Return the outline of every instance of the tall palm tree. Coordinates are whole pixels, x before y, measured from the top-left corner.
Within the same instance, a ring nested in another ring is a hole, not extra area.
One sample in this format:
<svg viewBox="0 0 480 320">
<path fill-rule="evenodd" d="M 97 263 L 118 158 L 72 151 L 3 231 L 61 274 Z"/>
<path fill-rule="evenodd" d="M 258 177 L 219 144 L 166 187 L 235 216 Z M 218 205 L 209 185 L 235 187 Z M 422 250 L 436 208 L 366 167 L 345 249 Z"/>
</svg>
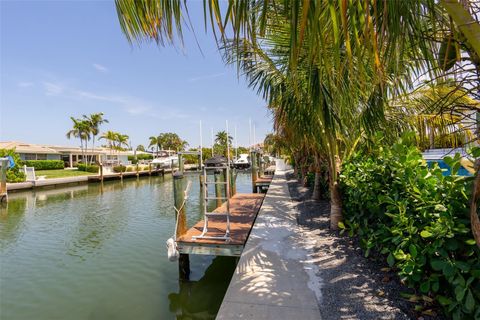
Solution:
<svg viewBox="0 0 480 320">
<path fill-rule="evenodd" d="M 124 149 L 129 147 L 129 136 L 125 134 L 117 133 L 116 134 L 116 140 L 115 138 L 116 146 L 117 150 L 124 150 Z"/>
<path fill-rule="evenodd" d="M 109 121 L 103 117 L 105 113 L 100 112 L 98 113 L 91 114 L 88 116 L 83 114 L 83 118 L 90 124 L 90 132 L 92 136 L 92 153 L 94 152 L 95 144 L 95 139 L 98 134 L 99 134 L 100 126 L 105 123 L 108 123 Z M 92 159 L 93 161 L 93 156 Z"/>
<path fill-rule="evenodd" d="M 149 139 L 149 143 L 148 147 L 156 147 L 156 154 L 158 157 L 159 148 L 160 146 L 158 136 L 150 136 Z"/>
<path fill-rule="evenodd" d="M 112 156 L 113 151 L 115 148 L 115 142 L 117 139 L 118 135 L 116 132 L 112 131 L 109 130 L 109 131 L 103 133 L 99 138 L 100 141 L 102 139 L 107 141 L 107 145 L 110 150 L 110 156 Z"/>
<path fill-rule="evenodd" d="M 218 131 L 215 137 L 215 145 L 219 148 L 219 152 L 217 154 L 219 153 L 226 157 L 227 157 L 227 154 L 228 146 L 231 146 L 233 141 L 233 137 L 229 135 L 228 135 L 226 131 Z"/>
<path fill-rule="evenodd" d="M 73 128 L 67 132 L 66 136 L 69 140 L 72 137 L 79 138 L 80 140 L 80 144 L 82 156 L 82 161 L 85 161 L 85 150 L 87 147 L 87 142 L 90 138 L 90 126 L 88 122 L 84 120 L 80 119 L 77 119 L 73 117 L 70 117 L 73 123 Z"/>
</svg>

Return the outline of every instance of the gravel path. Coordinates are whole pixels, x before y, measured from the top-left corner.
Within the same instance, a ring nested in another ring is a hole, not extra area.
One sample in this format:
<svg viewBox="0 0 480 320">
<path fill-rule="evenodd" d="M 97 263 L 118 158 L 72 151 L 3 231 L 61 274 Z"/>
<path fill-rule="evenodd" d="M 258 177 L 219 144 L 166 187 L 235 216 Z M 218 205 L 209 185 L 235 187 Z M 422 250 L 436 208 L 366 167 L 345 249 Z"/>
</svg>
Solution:
<svg viewBox="0 0 480 320">
<path fill-rule="evenodd" d="M 329 201 L 316 201 L 310 200 L 310 191 L 306 188 L 300 186 L 291 173 L 287 175 L 290 194 L 293 201 L 297 203 L 298 215 L 297 219 L 298 223 L 303 229 L 306 242 L 309 243 L 314 252 L 312 258 L 318 267 L 318 276 L 322 279 L 320 309 L 322 316 L 322 320 L 343 319 L 417 319 L 414 315 L 407 315 L 411 307 L 410 303 L 401 298 L 399 294 L 403 290 L 395 276 L 381 271 L 382 266 L 364 258 L 361 251 L 350 238 L 340 236 L 329 230 Z"/>
</svg>

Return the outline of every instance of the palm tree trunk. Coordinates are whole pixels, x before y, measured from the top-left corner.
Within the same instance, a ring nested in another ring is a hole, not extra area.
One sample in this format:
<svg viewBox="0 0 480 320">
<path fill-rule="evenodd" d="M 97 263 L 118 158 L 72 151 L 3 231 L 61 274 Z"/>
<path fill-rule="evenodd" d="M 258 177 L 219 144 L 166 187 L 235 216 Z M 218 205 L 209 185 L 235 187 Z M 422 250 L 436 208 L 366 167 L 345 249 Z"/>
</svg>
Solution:
<svg viewBox="0 0 480 320">
<path fill-rule="evenodd" d="M 335 230 L 339 230 L 338 223 L 343 220 L 342 205 L 341 193 L 338 178 L 340 170 L 341 161 L 337 153 L 336 145 L 333 145 L 334 139 L 330 139 L 330 153 L 331 153 L 329 161 L 330 187 L 331 206 L 330 215 L 330 229 Z"/>
<path fill-rule="evenodd" d="M 315 172 L 315 177 L 313 193 L 312 198 L 317 201 L 319 201 L 321 198 L 321 190 L 322 174 L 321 170 L 318 165 Z"/>
<path fill-rule="evenodd" d="M 475 169 L 476 173 L 475 178 L 473 185 L 473 190 L 472 197 L 470 205 L 470 217 L 471 223 L 472 233 L 476 242 L 477 246 L 480 247 L 480 220 L 477 211 L 477 206 L 478 208 L 477 202 L 480 198 L 480 175 L 479 171 L 480 167 L 480 159 L 475 160 Z"/>
<path fill-rule="evenodd" d="M 330 185 L 331 208 L 330 215 L 330 229 L 334 230 L 338 230 L 339 228 L 337 224 L 343 220 L 341 194 L 338 181 L 333 181 Z"/>
<path fill-rule="evenodd" d="M 92 156 L 90 164 L 94 163 L 93 162 L 93 157 L 95 145 L 95 135 L 93 135 L 92 138 Z"/>
</svg>

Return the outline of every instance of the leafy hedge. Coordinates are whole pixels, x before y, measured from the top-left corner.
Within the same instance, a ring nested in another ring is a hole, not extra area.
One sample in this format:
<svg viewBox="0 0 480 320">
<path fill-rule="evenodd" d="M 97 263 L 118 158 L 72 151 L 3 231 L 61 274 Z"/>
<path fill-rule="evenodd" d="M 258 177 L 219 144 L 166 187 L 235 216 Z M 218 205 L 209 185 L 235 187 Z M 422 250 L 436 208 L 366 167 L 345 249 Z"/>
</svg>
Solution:
<svg viewBox="0 0 480 320">
<path fill-rule="evenodd" d="M 8 169 L 6 174 L 7 182 L 12 183 L 18 182 L 22 182 L 26 180 L 26 177 L 23 171 L 19 170 L 23 166 L 23 162 L 19 156 L 15 151 L 15 149 L 0 149 L 0 157 L 2 157 L 11 156 L 13 159 L 15 163 L 14 167 Z"/>
<path fill-rule="evenodd" d="M 153 155 L 151 154 L 137 154 L 135 160 L 135 156 L 131 155 L 128 156 L 128 160 L 131 161 L 132 164 L 136 164 L 138 161 L 139 160 L 149 160 L 153 159 Z"/>
<path fill-rule="evenodd" d="M 34 170 L 47 170 L 64 169 L 64 162 L 61 160 L 26 160 L 25 163 L 27 167 L 32 167 L 36 169 Z"/>
<path fill-rule="evenodd" d="M 127 170 L 126 166 L 120 165 L 119 166 L 115 166 L 113 167 L 113 171 L 117 173 L 124 172 L 126 172 L 126 168 Z"/>
<path fill-rule="evenodd" d="M 356 153 L 343 165 L 341 177 L 344 198 L 345 224 L 339 226 L 358 236 L 367 256 L 373 251 L 383 254 L 389 265 L 394 268 L 405 283 L 419 292 L 425 304 L 432 300 L 440 304 L 453 319 L 480 319 L 480 252 L 472 236 L 468 210 L 468 203 L 472 179 L 455 175 L 459 167 L 460 155 L 443 159 L 452 169 L 452 176 L 442 176 L 442 170 L 436 165 L 430 169 L 412 142 L 412 136 L 408 135 L 390 147 L 382 147 L 381 136 L 370 145 L 373 150 L 363 150 Z"/>
<path fill-rule="evenodd" d="M 77 165 L 79 171 L 83 171 L 93 173 L 98 173 L 99 171 L 99 166 L 95 165 L 79 164 L 78 163 L 78 167 Z"/>
</svg>

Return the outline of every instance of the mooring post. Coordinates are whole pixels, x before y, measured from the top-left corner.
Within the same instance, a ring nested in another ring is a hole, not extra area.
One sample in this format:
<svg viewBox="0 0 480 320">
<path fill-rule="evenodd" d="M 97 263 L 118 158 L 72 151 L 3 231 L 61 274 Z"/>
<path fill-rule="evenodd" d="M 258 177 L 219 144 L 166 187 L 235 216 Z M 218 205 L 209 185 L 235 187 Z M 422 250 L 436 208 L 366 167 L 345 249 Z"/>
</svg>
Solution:
<svg viewBox="0 0 480 320">
<path fill-rule="evenodd" d="M 136 166 L 136 175 L 138 179 L 139 176 L 139 166 L 137 161 Z"/>
<path fill-rule="evenodd" d="M 201 166 L 202 162 L 201 154 L 199 154 L 197 158 L 198 164 L 197 171 L 201 172 L 200 171 L 202 170 Z"/>
<path fill-rule="evenodd" d="M 231 169 L 230 174 L 230 179 L 229 184 L 230 182 L 230 195 L 228 196 L 233 197 L 236 193 L 236 178 L 237 174 L 236 169 Z"/>
<path fill-rule="evenodd" d="M 152 172 L 152 167 L 150 162 L 148 166 L 149 170 L 148 168 L 149 172 L 149 176 L 151 176 Z"/>
<path fill-rule="evenodd" d="M 252 187 L 253 193 L 257 193 L 256 180 L 257 182 L 257 160 L 256 151 L 252 151 L 251 154 L 251 165 Z"/>
<path fill-rule="evenodd" d="M 214 175 L 215 187 L 216 207 L 220 207 L 222 205 L 222 201 L 221 197 L 223 196 L 222 188 L 222 184 L 219 183 L 223 181 L 222 180 L 223 172 L 219 170 L 215 170 Z"/>
<path fill-rule="evenodd" d="M 176 226 L 177 224 L 176 235 L 176 239 L 187 232 L 187 225 L 186 212 L 184 204 L 185 197 L 184 190 L 184 175 L 180 172 L 173 173 L 174 187 L 174 204 L 176 209 L 180 211 L 175 211 Z M 180 254 L 179 259 L 179 275 L 181 280 L 188 280 L 190 272 L 189 255 L 187 254 Z"/>
<path fill-rule="evenodd" d="M 199 195 L 200 203 L 200 212 L 203 212 L 204 210 L 205 203 L 204 194 L 204 186 L 205 188 L 204 182 L 204 178 L 203 174 L 201 174 L 199 175 L 200 191 L 200 197 Z"/>
<path fill-rule="evenodd" d="M 99 170 L 100 180 L 102 183 L 104 179 L 103 168 L 103 163 L 100 163 L 99 166 Z"/>
<path fill-rule="evenodd" d="M 182 154 L 178 154 L 179 172 L 180 171 L 183 175 L 184 171 L 184 165 L 183 158 Z"/>
<path fill-rule="evenodd" d="M 259 177 L 263 176 L 264 174 L 264 164 L 263 157 L 261 153 L 258 154 L 259 170 Z"/>
<path fill-rule="evenodd" d="M 9 161 L 9 159 L 7 158 L 3 158 L 2 160 L 1 158 L 0 177 L 0 202 L 7 202 L 8 200 L 8 195 L 6 183 L 6 173 Z"/>
</svg>

